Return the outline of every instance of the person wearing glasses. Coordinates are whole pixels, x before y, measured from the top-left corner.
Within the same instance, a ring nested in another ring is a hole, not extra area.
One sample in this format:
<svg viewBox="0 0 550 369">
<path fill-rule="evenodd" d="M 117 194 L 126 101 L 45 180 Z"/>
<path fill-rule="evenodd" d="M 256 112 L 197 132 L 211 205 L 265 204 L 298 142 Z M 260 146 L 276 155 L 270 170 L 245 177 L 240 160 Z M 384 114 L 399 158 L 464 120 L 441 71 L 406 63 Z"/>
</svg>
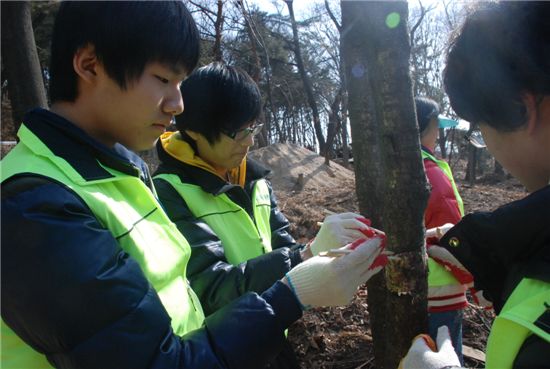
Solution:
<svg viewBox="0 0 550 369">
<path fill-rule="evenodd" d="M 488 149 L 505 169 L 520 181 L 530 193 L 524 198 L 507 204 L 491 212 L 478 212 L 467 215 L 444 235 L 439 242 L 440 254 L 446 253 L 448 264 L 468 271 L 474 276 L 474 285 L 493 305 L 497 315 L 492 325 L 486 348 L 486 369 L 528 368 L 549 368 L 550 364 L 550 21 L 550 3 L 541 1 L 514 2 L 502 1 L 483 3 L 469 15 L 450 45 L 444 76 L 445 89 L 452 107 L 457 115 L 479 127 Z M 434 352 L 426 344 L 423 338 L 416 339 L 403 363 L 403 368 L 421 368 L 434 369 L 460 367 L 459 362 L 446 336 L 445 329 L 441 329 L 438 339 L 438 349 Z"/>
<path fill-rule="evenodd" d="M 430 195 L 424 216 L 425 226 L 428 229 L 442 226 L 449 223 L 454 224 L 458 223 L 464 214 L 463 203 L 448 163 L 435 157 L 434 151 L 439 134 L 439 105 L 433 100 L 426 97 L 416 97 L 415 102 L 421 145 L 421 151 L 426 175 L 431 187 Z M 432 338 L 436 339 L 438 327 L 445 325 L 449 328 L 451 337 L 457 354 L 462 362 L 462 323 L 463 309 L 467 306 L 466 291 L 466 284 L 459 280 L 441 264 L 430 257 L 428 261 L 429 270 L 428 279 L 428 293 L 429 333 Z"/>
<path fill-rule="evenodd" d="M 322 251 L 342 246 L 364 236 L 359 230 L 367 228 L 358 215 L 350 213 L 332 215 L 326 218 L 318 235 L 308 247 L 297 243 L 288 232 L 289 222 L 280 211 L 267 176 L 269 171 L 259 163 L 247 157 L 248 150 L 254 143 L 254 136 L 262 130 L 262 124 L 257 121 L 261 107 L 260 92 L 255 82 L 242 69 L 220 63 L 212 63 L 196 70 L 182 83 L 181 90 L 185 106 L 183 113 L 175 118 L 178 132 L 168 132 L 162 135 L 157 145 L 160 164 L 154 176 L 154 181 L 158 196 L 167 214 L 190 243 L 192 253 L 187 269 L 187 275 L 207 314 L 217 311 L 239 296 L 249 291 L 261 293 L 303 261 Z M 283 350 L 271 364 L 269 368 L 299 368 L 298 363 L 288 341 Z"/>
</svg>

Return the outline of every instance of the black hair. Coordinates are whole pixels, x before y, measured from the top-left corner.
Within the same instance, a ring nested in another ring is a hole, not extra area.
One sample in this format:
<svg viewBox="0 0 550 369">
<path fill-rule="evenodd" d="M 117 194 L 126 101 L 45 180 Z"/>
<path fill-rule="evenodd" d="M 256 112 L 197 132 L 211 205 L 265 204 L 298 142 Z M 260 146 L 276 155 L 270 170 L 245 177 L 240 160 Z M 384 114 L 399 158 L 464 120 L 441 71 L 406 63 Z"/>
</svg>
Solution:
<svg viewBox="0 0 550 369">
<path fill-rule="evenodd" d="M 422 134 L 429 125 L 431 119 L 438 116 L 440 111 L 439 105 L 433 100 L 426 97 L 415 97 L 416 114 L 419 128 L 419 132 L 422 136 Z"/>
<path fill-rule="evenodd" d="M 77 76 L 73 68 L 73 58 L 78 49 L 90 44 L 94 46 L 96 55 L 108 74 L 122 89 L 126 89 L 127 85 L 140 77 L 148 63 L 157 62 L 174 66 L 190 73 L 196 65 L 199 57 L 199 35 L 194 21 L 189 12 L 181 1 L 68 1 L 61 4 L 56 17 L 52 38 L 50 70 L 51 79 L 50 86 L 50 99 L 52 103 L 58 101 L 74 101 L 77 96 Z"/>
<path fill-rule="evenodd" d="M 211 143 L 217 141 L 223 131 L 230 132 L 240 129 L 256 120 L 261 112 L 261 96 L 258 86 L 246 72 L 239 67 L 229 66 L 219 62 L 215 62 L 195 70 L 181 85 L 181 90 L 184 103 L 184 112 L 176 117 L 176 126 L 181 133 L 188 130 L 202 134 Z"/>
<path fill-rule="evenodd" d="M 502 131 L 514 131 L 526 123 L 526 108 L 522 99 L 522 93 L 530 92 L 539 98 L 550 93 L 550 3 L 542 1 L 504 1 L 499 3 L 482 3 L 480 7 L 467 17 L 463 25 L 450 44 L 444 76 L 445 89 L 449 97 L 451 106 L 460 117 L 475 124 L 484 123 Z"/>
</svg>

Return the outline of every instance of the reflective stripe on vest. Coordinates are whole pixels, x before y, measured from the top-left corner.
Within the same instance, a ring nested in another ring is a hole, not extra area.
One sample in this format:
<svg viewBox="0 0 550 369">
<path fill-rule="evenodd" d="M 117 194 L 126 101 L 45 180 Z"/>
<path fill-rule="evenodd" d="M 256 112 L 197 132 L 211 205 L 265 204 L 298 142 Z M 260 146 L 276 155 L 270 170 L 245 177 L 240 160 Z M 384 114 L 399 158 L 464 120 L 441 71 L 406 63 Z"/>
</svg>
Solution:
<svg viewBox="0 0 550 369">
<path fill-rule="evenodd" d="M 532 334 L 535 334 L 546 341 L 550 343 L 550 331 L 541 327 L 536 322 L 547 310 L 550 303 L 550 284 L 537 280 L 524 278 L 519 284 L 507 300 L 501 312 L 496 318 L 494 322 L 487 342 L 486 359 L 486 369 L 511 369 L 518 353 L 525 340 Z"/>
<path fill-rule="evenodd" d="M 57 180 L 72 189 L 85 202 L 101 225 L 110 231 L 122 249 L 134 258 L 139 264 L 145 276 L 157 292 L 171 319 L 171 324 L 175 333 L 180 336 L 201 326 L 204 319 L 204 315 L 199 300 L 192 290 L 185 276 L 187 264 L 190 256 L 190 246 L 175 226 L 169 219 L 151 192 L 140 179 L 117 171 L 104 166 L 114 177 L 104 179 L 87 181 L 63 159 L 54 155 L 32 132 L 22 125 L 18 133 L 21 141 L 6 157 L 2 162 L 2 182 L 17 173 L 35 173 Z"/>
<path fill-rule="evenodd" d="M 428 159 L 434 162 L 443 172 L 449 180 L 452 186 L 455 197 L 458 204 L 461 216 L 464 216 L 464 210 L 463 201 L 459 193 L 455 182 L 449 165 L 446 161 L 437 159 L 431 154 L 421 149 L 422 159 Z"/>
<path fill-rule="evenodd" d="M 214 195 L 204 191 L 197 185 L 182 183 L 179 177 L 173 174 L 159 174 L 154 178 L 160 178 L 168 182 L 177 191 L 187 204 L 192 214 L 197 218 L 207 223 L 221 241 L 223 246 L 226 259 L 230 264 L 235 265 L 256 257 L 271 251 L 271 229 L 270 225 L 271 203 L 267 183 L 263 179 L 256 181 L 252 194 L 252 203 L 255 222 L 242 207 L 233 202 L 226 194 Z"/>
</svg>

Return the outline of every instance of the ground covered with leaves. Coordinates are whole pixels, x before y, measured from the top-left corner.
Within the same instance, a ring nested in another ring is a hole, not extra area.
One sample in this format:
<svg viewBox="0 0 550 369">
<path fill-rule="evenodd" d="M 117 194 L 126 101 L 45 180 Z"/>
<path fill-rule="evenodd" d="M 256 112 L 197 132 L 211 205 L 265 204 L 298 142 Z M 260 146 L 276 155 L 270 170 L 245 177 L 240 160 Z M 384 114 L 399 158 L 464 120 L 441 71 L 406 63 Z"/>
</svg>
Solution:
<svg viewBox="0 0 550 369">
<path fill-rule="evenodd" d="M 272 181 L 278 198 L 280 208 L 292 224 L 291 232 L 299 241 L 304 242 L 314 236 L 319 229 L 317 222 L 322 221 L 328 210 L 333 212 L 358 211 L 353 172 L 335 163 L 331 163 L 329 167 L 325 166 L 324 159 L 305 149 L 290 145 L 277 144 L 251 153 L 252 157 L 260 160 L 273 169 Z M 349 306 L 336 308 L 318 308 L 305 312 L 303 318 L 294 324 L 289 331 L 289 339 L 293 345 L 303 368 L 338 369 L 374 369 L 372 337 L 370 329 L 366 287 L 362 286 Z M 472 187 L 463 181 L 465 163 L 460 162 L 454 166 L 456 181 L 463 198 L 466 212 L 477 211 L 490 211 L 503 204 L 522 198 L 526 193 L 523 187 L 511 177 L 497 178 L 490 174 L 478 179 Z M 494 316 L 493 311 L 486 311 L 471 304 L 464 312 L 463 331 L 463 343 L 474 351 L 472 356 L 477 356 L 484 351 L 487 338 Z M 465 365 L 470 368 L 484 368 L 484 362 L 465 356 Z M 300 175 L 307 180 L 300 184 Z"/>
</svg>

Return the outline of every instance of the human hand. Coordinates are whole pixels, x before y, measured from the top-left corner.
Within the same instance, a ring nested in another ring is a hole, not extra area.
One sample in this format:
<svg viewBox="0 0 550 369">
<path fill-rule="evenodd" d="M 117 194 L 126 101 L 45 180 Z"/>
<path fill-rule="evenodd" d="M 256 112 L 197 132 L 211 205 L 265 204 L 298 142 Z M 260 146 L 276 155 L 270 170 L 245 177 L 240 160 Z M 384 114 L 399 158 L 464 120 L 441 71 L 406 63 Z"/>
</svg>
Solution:
<svg viewBox="0 0 550 369">
<path fill-rule="evenodd" d="M 435 238 L 438 240 L 442 238 L 446 233 L 448 231 L 453 227 L 454 227 L 454 224 L 450 223 L 446 223 L 446 224 L 426 230 L 425 236 L 427 239 L 436 237 Z"/>
<path fill-rule="evenodd" d="M 449 331 L 447 326 L 442 326 L 438 328 L 437 339 L 437 347 L 429 335 L 423 334 L 416 336 L 406 356 L 400 361 L 399 369 L 439 369 L 462 368 L 458 357 L 456 354 L 451 342 Z"/>
<path fill-rule="evenodd" d="M 304 308 L 324 306 L 338 306 L 347 304 L 353 296 L 359 285 L 364 283 L 383 268 L 386 259 L 381 258 L 382 244 L 382 238 L 373 238 L 362 241 L 354 250 L 340 257 L 329 257 L 317 256 L 309 259 L 289 271 L 283 280 L 293 291 Z M 348 250 L 351 245 L 347 245 L 344 249 Z"/>
<path fill-rule="evenodd" d="M 473 277 L 471 273 L 446 249 L 440 246 L 428 244 L 427 247 L 427 253 L 432 259 L 441 264 L 452 273 L 455 278 L 462 284 L 467 285 L 473 283 Z"/>
<path fill-rule="evenodd" d="M 474 301 L 475 305 L 479 306 L 485 310 L 489 310 L 493 309 L 493 305 L 491 301 L 487 300 L 483 295 L 483 291 L 481 290 L 476 290 L 476 289 L 472 287 L 470 288 L 469 289 L 470 293 Z"/>
<path fill-rule="evenodd" d="M 310 244 L 310 248 L 313 255 L 317 255 L 321 252 L 341 247 L 358 239 L 365 239 L 365 234 L 370 228 L 370 222 L 365 218 L 358 214 L 349 212 L 330 215 L 325 218 L 319 231 L 316 236 Z"/>
</svg>

